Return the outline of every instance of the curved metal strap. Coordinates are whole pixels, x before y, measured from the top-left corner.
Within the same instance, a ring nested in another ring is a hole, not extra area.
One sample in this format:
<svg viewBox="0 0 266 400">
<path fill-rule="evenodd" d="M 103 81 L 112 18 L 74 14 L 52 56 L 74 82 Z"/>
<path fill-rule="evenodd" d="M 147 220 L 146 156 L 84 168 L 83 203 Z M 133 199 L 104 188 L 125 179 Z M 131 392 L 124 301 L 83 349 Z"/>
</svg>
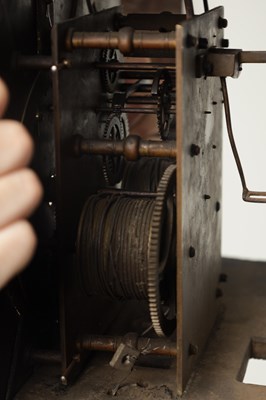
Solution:
<svg viewBox="0 0 266 400">
<path fill-rule="evenodd" d="M 242 195 L 243 200 L 247 202 L 260 203 L 266 203 L 266 192 L 260 191 L 252 191 L 247 188 L 244 172 L 242 166 L 236 145 L 234 138 L 231 119 L 230 107 L 228 94 L 226 82 L 226 78 L 221 78 L 221 83 L 224 101 L 225 114 L 228 134 L 229 139 L 232 150 L 238 170 L 242 185 L 243 190 Z"/>
</svg>

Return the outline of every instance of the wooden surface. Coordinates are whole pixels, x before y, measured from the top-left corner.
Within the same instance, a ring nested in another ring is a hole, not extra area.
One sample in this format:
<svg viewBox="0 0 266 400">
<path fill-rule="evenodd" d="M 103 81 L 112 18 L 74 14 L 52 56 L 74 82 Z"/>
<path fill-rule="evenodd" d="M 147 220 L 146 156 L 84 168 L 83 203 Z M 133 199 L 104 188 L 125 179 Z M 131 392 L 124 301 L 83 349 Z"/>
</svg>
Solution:
<svg viewBox="0 0 266 400">
<path fill-rule="evenodd" d="M 247 352 L 252 336 L 266 337 L 266 263 L 260 263 L 232 260 L 223 260 L 223 270 L 228 276 L 228 283 L 220 283 L 225 296 L 219 299 L 220 305 L 224 311 L 222 318 L 211 336 L 208 346 L 190 381 L 183 398 L 185 400 L 266 400 L 266 387 L 242 384 L 239 380 L 239 374 L 245 364 Z M 14 400 L 53 400 L 57 399 L 72 400 L 107 400 L 111 398 L 107 393 L 120 383 L 120 388 L 117 393 L 117 398 L 123 400 L 134 399 L 138 400 L 165 399 L 176 399 L 175 386 L 175 368 L 167 369 L 154 369 L 138 367 L 130 374 L 118 372 L 109 366 L 110 354 L 99 354 L 93 358 L 76 384 L 66 389 L 62 388 L 59 384 L 59 378 L 60 370 L 59 366 L 37 366 L 34 374 Z"/>
<path fill-rule="evenodd" d="M 224 297 L 221 301 L 224 307 L 224 316 L 222 321 L 217 327 L 210 341 L 208 348 L 193 377 L 183 400 L 266 400 L 266 387 L 264 386 L 245 384 L 240 381 L 244 374 L 248 357 L 247 358 L 250 342 L 252 337 L 266 338 L 266 263 L 231 260 L 224 260 L 223 266 L 223 270 L 228 276 L 228 282 L 222 284 Z"/>
</svg>

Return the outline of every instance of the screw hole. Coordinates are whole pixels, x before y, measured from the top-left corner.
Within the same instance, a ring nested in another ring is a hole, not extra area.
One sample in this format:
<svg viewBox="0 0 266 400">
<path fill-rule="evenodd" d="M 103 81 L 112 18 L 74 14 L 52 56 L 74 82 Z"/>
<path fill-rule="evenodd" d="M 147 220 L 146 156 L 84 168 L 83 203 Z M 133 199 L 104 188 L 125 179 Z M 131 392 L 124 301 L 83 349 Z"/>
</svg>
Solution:
<svg viewBox="0 0 266 400">
<path fill-rule="evenodd" d="M 194 247 L 190 246 L 189 251 L 189 257 L 191 258 L 195 257 L 196 252 Z"/>
</svg>

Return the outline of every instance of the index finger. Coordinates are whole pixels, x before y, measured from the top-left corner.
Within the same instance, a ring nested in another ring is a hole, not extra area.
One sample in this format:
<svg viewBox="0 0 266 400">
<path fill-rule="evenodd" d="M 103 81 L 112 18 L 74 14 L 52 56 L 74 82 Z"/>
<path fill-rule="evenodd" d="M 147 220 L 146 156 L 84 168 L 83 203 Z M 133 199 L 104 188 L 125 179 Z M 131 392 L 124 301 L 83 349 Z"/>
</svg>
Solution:
<svg viewBox="0 0 266 400">
<path fill-rule="evenodd" d="M 0 117 L 2 117 L 6 109 L 8 103 L 9 97 L 9 93 L 7 87 L 3 81 L 3 80 L 0 79 Z"/>
<path fill-rule="evenodd" d="M 0 123 L 0 177 L 6 174 L 14 171 L 24 167 L 29 164 L 33 153 L 33 141 L 30 135 L 24 126 L 18 122 L 9 120 L 2 120 Z"/>
</svg>

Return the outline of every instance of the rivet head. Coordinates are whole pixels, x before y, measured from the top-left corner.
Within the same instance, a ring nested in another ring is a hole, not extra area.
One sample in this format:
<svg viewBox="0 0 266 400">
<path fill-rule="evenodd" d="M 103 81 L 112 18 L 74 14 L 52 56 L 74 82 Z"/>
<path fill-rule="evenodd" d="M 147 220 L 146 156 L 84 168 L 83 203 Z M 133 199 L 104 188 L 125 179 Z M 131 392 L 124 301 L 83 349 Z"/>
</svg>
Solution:
<svg viewBox="0 0 266 400">
<path fill-rule="evenodd" d="M 229 40 L 227 39 L 223 39 L 225 38 L 221 39 L 221 47 L 226 48 L 230 47 L 229 46 Z"/>
<path fill-rule="evenodd" d="M 218 27 L 221 29 L 226 28 L 228 25 L 228 20 L 222 17 L 219 17 L 218 22 Z"/>
<path fill-rule="evenodd" d="M 195 47 L 197 43 L 197 38 L 189 34 L 188 33 L 186 40 L 186 45 L 188 48 Z"/>
<path fill-rule="evenodd" d="M 60 379 L 62 385 L 67 386 L 68 382 L 66 377 L 65 376 L 61 376 Z"/>
<path fill-rule="evenodd" d="M 221 273 L 219 277 L 219 282 L 223 282 L 223 283 L 227 282 L 228 277 L 227 274 L 223 273 Z"/>
<path fill-rule="evenodd" d="M 190 148 L 190 153 L 191 157 L 198 156 L 200 154 L 200 150 L 201 150 L 199 146 L 195 144 L 192 144 Z"/>
<path fill-rule="evenodd" d="M 197 355 L 199 353 L 199 349 L 198 346 L 190 343 L 189 345 L 189 349 L 188 352 L 189 356 Z"/>
<path fill-rule="evenodd" d="M 209 39 L 205 38 L 200 37 L 198 40 L 198 48 L 201 49 L 207 49 L 208 47 L 208 40 Z"/>
</svg>

